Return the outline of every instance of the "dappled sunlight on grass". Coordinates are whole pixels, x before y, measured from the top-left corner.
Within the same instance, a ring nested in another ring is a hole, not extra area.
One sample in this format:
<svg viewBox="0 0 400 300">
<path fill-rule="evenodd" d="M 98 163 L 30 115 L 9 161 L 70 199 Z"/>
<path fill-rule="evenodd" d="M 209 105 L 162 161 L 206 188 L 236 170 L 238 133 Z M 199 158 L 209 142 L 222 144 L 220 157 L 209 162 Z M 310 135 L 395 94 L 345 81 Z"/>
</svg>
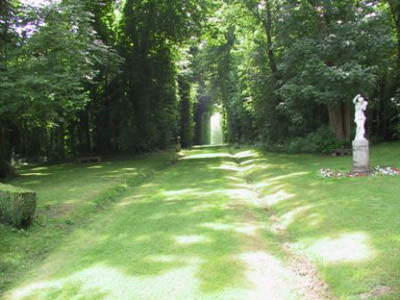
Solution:
<svg viewBox="0 0 400 300">
<path fill-rule="evenodd" d="M 278 221 L 296 246 L 319 264 L 323 275 L 333 287 L 335 294 L 342 299 L 359 299 L 357 295 L 369 291 L 373 286 L 391 286 L 390 293 L 383 299 L 400 299 L 400 277 L 398 273 L 400 266 L 400 254 L 396 249 L 400 249 L 400 227 L 398 221 L 400 185 L 399 178 L 386 177 L 344 178 L 338 180 L 332 179 L 328 180 L 317 177 L 320 168 L 330 168 L 340 170 L 350 170 L 352 164 L 351 157 L 327 157 L 308 155 L 290 155 L 270 153 L 259 152 L 259 158 L 242 159 L 239 166 L 253 166 L 247 170 L 241 169 L 261 195 L 271 211 L 278 217 Z M 400 167 L 400 161 L 396 153 L 400 153 L 400 144 L 392 143 L 371 148 L 371 165 L 391 166 Z"/>
<path fill-rule="evenodd" d="M 180 158 L 180 160 L 187 160 L 198 159 L 217 158 L 230 158 L 232 154 L 228 153 L 201 153 L 199 154 L 195 154 L 187 156 Z"/>
<path fill-rule="evenodd" d="M 157 169 L 165 168 L 167 163 L 174 158 L 175 153 L 164 152 L 126 159 L 84 164 L 75 164 L 69 163 L 58 165 L 49 165 L 41 166 L 35 165 L 23 166 L 17 169 L 21 176 L 14 179 L 8 183 L 13 185 L 30 188 L 37 192 L 37 206 L 34 226 L 22 234 L 16 233 L 5 227 L 0 229 L 0 298 L 2 298 L 2 292 L 28 269 L 39 260 L 43 260 L 59 243 L 77 227 L 81 226 L 89 220 L 94 212 L 98 212 L 99 208 L 106 208 L 109 204 L 118 199 L 133 186 L 141 182 Z M 15 258 L 9 263 L 3 263 L 10 255 Z M 115 178 L 103 177 L 110 175 L 119 175 Z"/>
<path fill-rule="evenodd" d="M 199 189 L 184 189 L 180 190 L 174 190 L 164 191 L 163 194 L 168 197 L 171 197 L 173 200 L 175 196 L 183 195 L 186 196 L 195 192 L 199 191 Z"/>
<path fill-rule="evenodd" d="M 118 207 L 125 208 L 123 207 L 131 205 L 134 203 L 144 203 L 148 202 L 148 198 L 147 200 L 144 195 L 138 194 L 140 195 L 135 195 L 127 197 L 118 202 L 116 205 Z"/>
<path fill-rule="evenodd" d="M 235 158 L 241 160 L 239 159 L 255 158 L 260 156 L 260 155 L 257 151 L 253 150 L 246 150 L 244 151 L 236 152 L 235 154 Z"/>
<path fill-rule="evenodd" d="M 260 223 L 256 224 L 242 223 L 220 223 L 214 222 L 216 223 L 205 223 L 198 225 L 201 227 L 211 229 L 217 231 L 222 231 L 233 232 L 248 235 L 255 235 L 258 230 L 265 228 L 265 225 Z"/>
<path fill-rule="evenodd" d="M 149 278 L 136 276 L 130 276 L 114 268 L 105 265 L 99 264 L 75 273 L 64 279 L 36 283 L 14 292 L 13 299 L 24 299 L 25 297 L 34 295 L 35 299 L 45 297 L 58 290 L 68 289 L 68 284 L 80 283 L 79 295 L 82 298 L 90 296 L 93 290 L 99 292 L 107 298 L 118 299 L 125 299 L 133 297 L 137 299 L 170 299 L 177 296 L 185 300 L 185 296 L 190 297 L 195 289 L 195 291 L 200 289 L 200 282 L 195 275 L 199 270 L 201 260 L 193 258 L 185 262 L 185 259 L 180 258 L 176 260 L 183 263 L 187 266 L 172 270 L 158 276 Z M 161 263 L 163 261 L 157 260 L 155 262 Z"/>
<path fill-rule="evenodd" d="M 282 225 L 286 228 L 287 228 L 298 219 L 305 215 L 306 214 L 311 210 L 312 206 L 313 205 L 304 205 L 306 206 L 302 206 L 295 208 L 284 214 L 280 217 Z"/>
<path fill-rule="evenodd" d="M 256 289 L 249 295 L 249 299 L 299 299 L 296 294 L 296 292 L 299 288 L 297 285 L 293 272 L 283 265 L 282 261 L 271 255 L 266 252 L 249 252 L 240 254 L 239 257 L 245 264 L 247 268 L 245 275 L 252 287 Z M 258 297 L 262 294 L 262 298 Z"/>
<path fill-rule="evenodd" d="M 275 193 L 271 194 L 270 194 L 264 197 L 263 199 L 269 206 L 274 205 L 286 200 L 290 199 L 296 196 L 293 194 L 288 193 L 284 190 L 281 190 Z"/>
<path fill-rule="evenodd" d="M 74 235 L 57 251 L 51 256 L 46 264 L 34 271 L 29 278 L 35 278 L 34 274 L 41 274 L 40 281 L 47 283 L 42 289 L 34 291 L 35 281 L 29 280 L 17 292 L 25 291 L 26 296 L 38 293 L 44 297 L 51 295 L 59 283 L 59 289 L 67 288 L 68 284 L 80 283 L 78 295 L 86 295 L 87 291 L 95 289 L 110 298 L 185 299 L 199 298 L 204 299 L 264 299 L 267 288 L 279 284 L 284 287 L 282 272 L 291 272 L 274 261 L 273 254 L 252 252 L 263 248 L 262 232 L 267 231 L 266 224 L 249 215 L 248 206 L 252 201 L 256 202 L 258 198 L 255 192 L 247 188 L 244 180 L 237 176 L 238 171 L 219 167 L 231 164 L 232 157 L 226 155 L 226 149 L 221 149 L 219 153 L 212 153 L 208 157 L 203 155 L 196 163 L 189 159 L 180 161 L 178 165 L 157 177 L 150 184 L 146 184 L 135 190 L 135 194 L 121 199 L 110 212 L 105 211 L 97 217 L 97 221 Z M 275 268 L 276 272 L 261 271 L 256 269 L 256 262 L 263 259 L 262 266 Z M 103 239 L 86 242 L 90 237 L 100 235 Z M 197 149 L 193 156 L 207 153 L 200 153 Z M 229 176 L 237 180 L 225 180 Z M 243 153 L 243 157 L 247 157 L 250 153 Z M 280 296 L 275 299 L 285 299 Z"/>
<path fill-rule="evenodd" d="M 235 163 L 227 164 L 229 163 L 225 163 L 219 166 L 211 167 L 208 169 L 215 170 L 223 170 L 234 171 L 238 171 L 240 170 L 240 166 L 239 168 Z"/>
<path fill-rule="evenodd" d="M 48 176 L 52 174 L 53 173 L 24 173 L 19 175 L 29 177 L 40 176 Z"/>
<path fill-rule="evenodd" d="M 92 166 L 86 167 L 89 169 L 101 169 L 105 167 L 102 165 L 95 165 L 97 166 Z"/>
<path fill-rule="evenodd" d="M 203 235 L 185 235 L 181 236 L 175 236 L 174 238 L 177 244 L 182 245 L 188 245 L 202 243 L 208 243 L 212 241 L 210 238 L 206 237 Z"/>
<path fill-rule="evenodd" d="M 50 168 L 48 167 L 35 167 L 30 170 L 35 171 L 40 171 L 47 170 Z"/>
<path fill-rule="evenodd" d="M 320 239 L 313 243 L 309 248 L 310 253 L 311 253 L 324 264 L 355 262 L 360 262 L 375 258 L 375 253 L 371 246 L 369 236 L 363 232 L 343 233 L 336 237 L 328 237 Z"/>
<path fill-rule="evenodd" d="M 69 299 L 73 294 L 89 300 L 95 290 L 97 299 L 236 299 L 306 299 L 299 275 L 288 265 L 285 245 L 289 243 L 296 249 L 314 260 L 319 266 L 323 276 L 333 287 L 335 294 L 344 299 L 355 299 L 369 288 L 384 284 L 392 287 L 391 294 L 399 283 L 398 273 L 399 259 L 396 255 L 399 243 L 398 220 L 398 178 L 378 178 L 325 180 L 316 176 L 320 166 L 347 165 L 350 158 L 319 157 L 308 155 L 267 154 L 256 150 L 238 150 L 236 154 L 229 153 L 225 147 L 208 148 L 187 151 L 181 160 L 148 182 L 134 189 L 108 210 L 104 210 L 85 227 L 76 232 L 39 267 L 28 273 L 24 281 L 14 290 L 14 294 L 49 299 L 53 295 L 61 299 Z M 86 188 L 94 186 L 106 179 L 101 176 L 124 175 L 129 179 L 132 172 L 141 172 L 140 166 L 106 164 L 102 169 L 87 169 L 84 178 L 93 180 Z M 66 192 L 85 193 L 75 187 L 82 178 L 67 184 Z M 62 203 L 73 200 L 69 195 L 63 195 Z M 64 167 L 59 176 L 67 174 Z"/>
</svg>

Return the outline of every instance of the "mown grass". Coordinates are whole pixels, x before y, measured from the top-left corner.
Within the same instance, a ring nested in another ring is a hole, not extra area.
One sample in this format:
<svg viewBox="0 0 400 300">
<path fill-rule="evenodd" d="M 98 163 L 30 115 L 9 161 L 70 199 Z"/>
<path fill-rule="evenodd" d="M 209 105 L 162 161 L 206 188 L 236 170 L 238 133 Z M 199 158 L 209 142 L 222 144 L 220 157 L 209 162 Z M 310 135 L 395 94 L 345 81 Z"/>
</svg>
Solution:
<svg viewBox="0 0 400 300">
<path fill-rule="evenodd" d="M 352 163 L 350 157 L 323 157 L 311 155 L 286 155 L 260 152 L 255 151 L 254 156 L 242 160 L 242 165 L 246 170 L 246 177 L 261 191 L 264 200 L 279 218 L 282 224 L 286 226 L 290 241 L 296 244 L 297 248 L 313 260 L 317 265 L 323 276 L 339 299 L 400 299 L 400 176 L 327 179 L 318 177 L 319 168 L 327 168 L 349 172 Z M 400 143 L 389 143 L 372 147 L 371 156 L 371 165 L 400 167 Z"/>
<path fill-rule="evenodd" d="M 151 176 L 155 172 L 165 167 L 174 157 L 174 153 L 165 152 L 146 155 L 136 157 L 96 163 L 78 164 L 70 164 L 25 166 L 19 170 L 20 176 L 7 182 L 15 186 L 27 188 L 36 191 L 38 197 L 36 215 L 33 225 L 27 230 L 18 230 L 0 224 L 0 298 L 2 293 L 35 264 L 39 263 L 72 231 L 86 223 L 98 211 L 108 207 L 110 203 L 118 199 Z"/>
<path fill-rule="evenodd" d="M 251 280 L 258 280 L 258 273 L 248 275 L 248 259 L 256 270 L 260 263 L 251 259 L 269 246 L 262 240 L 257 240 L 258 233 L 264 226 L 256 220 L 249 219 L 249 209 L 241 198 L 243 179 L 237 178 L 237 172 L 234 168 L 235 164 L 227 148 L 214 148 L 193 150 L 177 164 L 159 174 L 151 181 L 137 188 L 134 193 L 115 204 L 112 210 L 102 212 L 87 226 L 76 232 L 38 268 L 30 271 L 8 297 L 13 299 L 68 299 L 74 296 L 80 299 L 90 299 L 95 291 L 98 299 L 247 299 L 255 292 L 260 297 L 262 291 L 255 291 L 255 287 Z M 275 268 L 279 265 L 278 258 L 273 264 Z M 256 283 L 261 290 L 265 284 Z M 272 276 L 268 280 L 278 280 Z M 285 286 L 285 290 L 291 289 Z"/>
<path fill-rule="evenodd" d="M 61 243 L 42 264 L 30 269 L 7 296 L 12 299 L 249 299 L 257 286 L 250 279 L 255 279 L 261 287 L 273 282 L 273 287 L 279 290 L 279 279 L 274 278 L 274 268 L 288 272 L 284 267 L 287 257 L 281 246 L 288 241 L 294 244 L 296 250 L 310 258 L 316 265 L 338 299 L 352 300 L 371 299 L 395 300 L 400 298 L 400 224 L 399 177 L 378 177 L 325 179 L 318 176 L 319 168 L 350 170 L 351 157 L 327 157 L 311 155 L 290 155 L 267 153 L 250 149 L 239 149 L 233 158 L 227 148 L 193 149 L 187 157 L 127 194 L 107 210 L 99 211 L 97 215 Z M 372 165 L 400 167 L 400 143 L 373 146 L 371 155 Z M 270 229 L 272 216 L 277 216 L 287 233 L 284 237 Z M 255 258 L 253 264 L 262 270 L 261 274 L 248 276 L 249 266 L 243 256 Z M 270 256 L 270 270 L 258 260 L 258 254 L 264 252 Z M 251 206 L 252 201 L 260 201 L 269 205 L 267 210 Z M 293 296 L 269 298 L 265 293 L 266 299 L 299 299 Z M 251 190 L 256 190 L 260 198 L 254 199 Z M 292 287 L 283 281 L 283 288 L 288 290 Z M 258 296 L 269 291 L 260 289 Z"/>
</svg>

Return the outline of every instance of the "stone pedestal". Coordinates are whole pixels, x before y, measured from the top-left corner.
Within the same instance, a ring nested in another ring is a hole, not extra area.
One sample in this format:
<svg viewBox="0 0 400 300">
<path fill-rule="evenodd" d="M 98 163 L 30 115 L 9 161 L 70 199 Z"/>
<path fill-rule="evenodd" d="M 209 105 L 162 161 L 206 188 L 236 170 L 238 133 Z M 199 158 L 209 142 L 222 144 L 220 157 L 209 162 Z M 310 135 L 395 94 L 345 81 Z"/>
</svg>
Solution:
<svg viewBox="0 0 400 300">
<path fill-rule="evenodd" d="M 366 139 L 359 139 L 353 141 L 353 167 L 351 171 L 354 174 L 371 174 L 372 172 L 369 163 L 369 141 Z"/>
</svg>

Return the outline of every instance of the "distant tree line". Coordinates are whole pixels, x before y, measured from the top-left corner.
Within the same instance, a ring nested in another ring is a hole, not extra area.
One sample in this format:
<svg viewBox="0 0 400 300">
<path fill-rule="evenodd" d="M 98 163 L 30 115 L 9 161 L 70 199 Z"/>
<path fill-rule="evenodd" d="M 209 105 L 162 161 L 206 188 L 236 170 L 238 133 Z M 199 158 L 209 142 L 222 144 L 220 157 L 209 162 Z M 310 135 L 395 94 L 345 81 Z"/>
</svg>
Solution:
<svg viewBox="0 0 400 300">
<path fill-rule="evenodd" d="M 206 0 L 202 1 L 190 0 L 65 0 L 41 7 L 29 7 L 17 0 L 2 0 L 0 4 L 0 177 L 11 170 L 8 165 L 14 155 L 33 160 L 62 160 L 94 153 L 108 155 L 149 151 L 168 147 L 180 135 L 184 146 L 209 143 L 209 119 L 216 106 L 222 107 L 225 142 L 258 143 L 270 149 L 294 152 L 321 152 L 348 144 L 353 135 L 351 99 L 360 92 L 369 100 L 368 133 L 370 139 L 379 141 L 397 139 L 400 135 L 400 5 L 398 0 L 375 1 L 356 0 Z"/>
</svg>

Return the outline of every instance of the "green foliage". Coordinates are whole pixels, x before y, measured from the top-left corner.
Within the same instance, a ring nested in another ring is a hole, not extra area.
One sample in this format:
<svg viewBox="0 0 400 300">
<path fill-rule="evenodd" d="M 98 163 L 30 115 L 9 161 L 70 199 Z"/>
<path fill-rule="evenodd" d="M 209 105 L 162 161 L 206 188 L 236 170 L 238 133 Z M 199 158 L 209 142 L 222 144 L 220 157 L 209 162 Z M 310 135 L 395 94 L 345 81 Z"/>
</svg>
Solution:
<svg viewBox="0 0 400 300">
<path fill-rule="evenodd" d="M 304 138 L 301 137 L 292 139 L 284 146 L 283 150 L 291 154 L 304 153 L 314 153 L 327 154 L 331 152 L 336 149 L 342 149 L 346 145 L 345 141 L 337 140 L 331 130 L 327 127 L 323 126 L 315 132 L 309 134 Z"/>
<path fill-rule="evenodd" d="M 195 90 L 192 83 L 190 83 L 188 78 L 182 77 L 179 81 L 179 87 L 180 103 L 179 101 L 180 109 L 180 124 L 179 135 L 181 136 L 182 146 L 185 147 L 189 147 L 193 145 L 194 135 L 194 114 L 195 94 Z"/>
<path fill-rule="evenodd" d="M 52 119 L 56 113 L 67 114 L 82 109 L 89 100 L 88 94 L 85 90 L 85 85 L 95 83 L 95 79 L 99 65 L 109 65 L 115 68 L 118 64 L 118 57 L 97 38 L 91 26 L 91 14 L 85 11 L 79 1 L 71 1 L 57 5 L 53 5 L 41 10 L 36 21 L 39 27 L 30 37 L 24 40 L 23 44 L 10 53 L 8 68 L 0 74 L 3 79 L 0 85 L 0 114 L 10 114 L 30 117 L 34 116 L 42 120 Z"/>
<path fill-rule="evenodd" d="M 36 207 L 36 193 L 32 191 L 27 190 L 9 185 L 1 184 L 0 182 L 0 223 L 13 225 L 13 226 L 18 228 L 25 227 L 29 226 L 33 219 Z"/>
<path fill-rule="evenodd" d="M 368 132 L 370 137 L 389 139 L 397 136 L 397 119 L 394 99 L 399 71 L 393 67 L 400 56 L 395 47 L 400 32 L 395 2 L 329 0 L 297 1 L 214 0 L 200 1 L 133 0 L 119 1 L 69 0 L 39 8 L 24 7 L 19 1 L 1 1 L 0 42 L 0 159 L 8 162 L 13 151 L 21 156 L 41 160 L 57 160 L 95 153 L 104 154 L 143 152 L 168 147 L 181 134 L 185 146 L 209 142 L 209 118 L 214 105 L 222 107 L 225 142 L 253 142 L 279 146 L 291 139 L 304 138 L 322 126 L 329 124 L 337 138 L 350 140 L 352 120 L 350 102 L 359 92 L 369 99 Z"/>
<path fill-rule="evenodd" d="M 7 39 L 3 40 L 3 53 L 0 71 L 0 108 L 1 128 L 0 138 L 6 147 L 0 151 L 1 159 L 9 160 L 12 147 L 22 157 L 62 159 L 83 148 L 82 137 L 77 138 L 74 125 L 80 118 L 82 112 L 92 100 L 91 90 L 96 88 L 106 75 L 109 81 L 117 74 L 121 59 L 112 48 L 103 43 L 93 29 L 93 15 L 87 11 L 81 1 L 71 0 L 37 9 L 21 6 L 14 6 L 11 14 L 1 16 L 6 20 L 0 24 L 15 24 L 7 27 Z"/>
<path fill-rule="evenodd" d="M 379 130 L 388 129 L 384 135 L 388 137 L 393 130 L 387 125 L 395 123 L 384 115 L 391 115 L 391 105 L 388 95 L 394 95 L 387 87 L 392 80 L 391 63 L 393 65 L 394 37 L 391 33 L 393 26 L 390 21 L 387 7 L 374 1 L 285 1 L 244 1 L 225 1 L 229 6 L 222 6 L 218 12 L 212 33 L 200 48 L 200 65 L 204 74 L 199 82 L 203 81 L 207 94 L 211 94 L 216 102 L 223 102 L 226 113 L 228 140 L 257 141 L 268 144 L 281 144 L 285 141 L 299 137 L 306 138 L 308 134 L 328 124 L 338 139 L 350 140 L 352 121 L 350 103 L 356 94 L 363 93 L 370 101 L 369 128 L 376 131 L 374 124 L 379 123 Z M 374 106 L 375 101 L 382 102 Z"/>
<path fill-rule="evenodd" d="M 278 90 L 286 101 L 295 101 L 300 98 L 311 99 L 320 103 L 350 101 L 358 93 L 369 93 L 376 83 L 378 66 L 387 59 L 393 45 L 385 17 L 373 4 L 365 3 L 356 4 L 345 1 L 325 1 L 318 12 L 317 2 L 313 7 L 308 1 L 303 1 L 298 5 L 286 4 L 281 12 L 283 20 L 277 24 L 279 42 L 278 47 L 282 47 L 283 55 L 280 66 L 285 78 L 285 84 Z M 307 23 L 299 28 L 298 23 L 302 19 L 307 19 Z"/>
<path fill-rule="evenodd" d="M 391 97 L 391 101 L 393 106 L 392 110 L 394 111 L 394 115 L 391 123 L 392 123 L 394 135 L 395 138 L 400 138 L 400 89 L 397 89 L 395 96 L 392 99 Z"/>
</svg>

